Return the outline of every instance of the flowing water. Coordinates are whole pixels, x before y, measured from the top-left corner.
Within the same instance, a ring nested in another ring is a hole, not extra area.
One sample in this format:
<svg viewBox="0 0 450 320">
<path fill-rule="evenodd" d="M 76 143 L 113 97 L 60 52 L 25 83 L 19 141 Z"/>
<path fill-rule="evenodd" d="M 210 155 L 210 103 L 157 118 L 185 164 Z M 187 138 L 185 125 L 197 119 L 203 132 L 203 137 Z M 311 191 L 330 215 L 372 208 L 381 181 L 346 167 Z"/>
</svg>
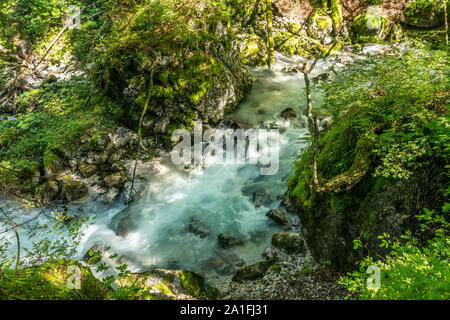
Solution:
<svg viewBox="0 0 450 320">
<path fill-rule="evenodd" d="M 120 256 L 124 256 L 132 271 L 143 271 L 153 268 L 186 269 L 201 273 L 211 281 L 225 275 L 230 275 L 236 268 L 261 260 L 261 252 L 269 246 L 272 234 L 283 229 L 265 215 L 271 209 L 278 208 L 281 203 L 280 196 L 286 192 L 288 178 L 292 175 L 295 160 L 308 142 L 304 138 L 309 135 L 306 127 L 304 82 L 302 73 L 286 73 L 281 70 L 286 64 L 301 61 L 283 61 L 282 56 L 274 67 L 272 72 L 258 68 L 251 69 L 255 79 L 253 88 L 235 111 L 226 117 L 256 128 L 261 126 L 274 125 L 280 129 L 279 161 L 280 165 L 278 173 L 274 175 L 262 176 L 258 166 L 249 164 L 217 164 L 205 162 L 204 167 L 190 170 L 172 164 L 169 157 L 161 162 L 159 176 L 151 180 L 144 196 L 129 207 L 117 204 L 107 207 L 92 203 L 83 207 L 84 212 L 95 212 L 99 215 L 95 224 L 86 228 L 84 237 L 78 249 L 79 259 L 94 245 L 109 247 Z M 217 236 L 222 233 L 226 233 L 243 241 L 243 244 L 229 249 L 220 249 L 217 244 Z M 280 112 L 290 107 L 297 111 L 297 117 L 286 120 L 281 118 Z M 261 193 L 263 205 L 257 205 L 252 201 L 255 193 Z M 316 73 L 323 71 L 327 65 L 318 64 Z M 312 97 L 316 106 L 320 104 L 320 95 Z"/>
</svg>

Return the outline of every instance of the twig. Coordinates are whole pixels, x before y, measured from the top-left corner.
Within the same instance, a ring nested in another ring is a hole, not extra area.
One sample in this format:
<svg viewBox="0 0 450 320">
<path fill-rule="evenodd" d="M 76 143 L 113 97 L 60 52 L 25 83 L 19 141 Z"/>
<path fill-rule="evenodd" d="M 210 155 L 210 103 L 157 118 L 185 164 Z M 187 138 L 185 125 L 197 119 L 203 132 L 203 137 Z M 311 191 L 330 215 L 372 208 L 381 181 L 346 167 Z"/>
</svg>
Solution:
<svg viewBox="0 0 450 320">
<path fill-rule="evenodd" d="M 13 221 L 14 220 L 11 220 L 3 209 L 3 208 L 0 207 L 0 209 L 8 221 L 12 226 L 14 230 L 17 242 L 17 256 L 16 263 L 15 272 L 17 272 L 20 261 L 20 239 L 16 226 Z"/>
</svg>

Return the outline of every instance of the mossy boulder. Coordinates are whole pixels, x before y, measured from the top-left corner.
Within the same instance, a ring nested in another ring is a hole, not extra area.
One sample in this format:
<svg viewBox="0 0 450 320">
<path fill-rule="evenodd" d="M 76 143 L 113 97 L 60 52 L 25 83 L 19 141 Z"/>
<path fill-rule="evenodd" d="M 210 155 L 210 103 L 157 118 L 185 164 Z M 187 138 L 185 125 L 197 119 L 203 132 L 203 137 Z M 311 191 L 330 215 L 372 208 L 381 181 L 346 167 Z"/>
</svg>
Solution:
<svg viewBox="0 0 450 320">
<path fill-rule="evenodd" d="M 219 247 L 224 248 L 228 248 L 234 246 L 243 244 L 243 241 L 230 235 L 231 234 L 223 233 L 218 235 L 217 244 L 218 242 Z"/>
<path fill-rule="evenodd" d="M 385 40 L 389 34 L 390 30 L 390 24 L 389 20 L 385 17 L 375 12 L 367 12 L 357 16 L 354 20 L 351 26 L 351 35 L 353 43 L 380 42 Z"/>
<path fill-rule="evenodd" d="M 38 202 L 39 203 L 43 205 L 49 205 L 55 200 L 57 196 L 59 191 L 59 187 L 57 182 L 53 180 L 51 180 L 44 183 L 37 188 L 35 192 L 35 197 Z"/>
<path fill-rule="evenodd" d="M 41 265 L 29 267 L 21 268 L 16 272 L 10 269 L 2 269 L 0 272 L 0 300 L 16 299 L 35 300 L 100 300 L 107 299 L 112 290 L 104 287 L 99 280 L 94 277 L 90 269 L 77 262 L 64 260 L 48 261 Z M 76 276 L 79 271 L 79 288 L 77 285 Z"/>
<path fill-rule="evenodd" d="M 139 299 L 164 299 L 168 300 L 215 299 L 218 293 L 216 289 L 206 284 L 204 278 L 200 275 L 190 271 L 182 270 L 172 270 L 156 269 L 143 273 L 135 274 L 131 274 L 125 278 L 120 278 L 116 280 L 116 286 L 121 287 L 130 286 L 134 287 L 136 291 L 143 293 L 138 295 Z"/>
<path fill-rule="evenodd" d="M 244 40 L 240 46 L 240 52 L 241 58 L 243 63 L 250 66 L 262 66 L 267 65 L 268 53 L 266 45 L 262 38 L 256 35 L 254 35 Z"/>
<path fill-rule="evenodd" d="M 271 242 L 273 246 L 279 248 L 287 253 L 293 254 L 300 253 L 305 251 L 305 247 L 304 242 L 299 233 L 291 232 L 281 232 L 273 234 L 272 238 L 272 242 Z"/>
<path fill-rule="evenodd" d="M 89 141 L 88 144 L 89 150 L 98 152 L 102 152 L 111 148 L 111 140 L 107 132 L 97 132 Z"/>
<path fill-rule="evenodd" d="M 254 280 L 260 278 L 262 278 L 264 275 L 275 262 L 276 261 L 270 260 L 268 261 L 264 261 L 253 264 L 240 269 L 236 272 L 232 279 L 232 281 L 238 282 L 242 282 L 248 280 Z"/>
<path fill-rule="evenodd" d="M 439 5 L 438 1 L 430 0 L 411 0 L 406 7 L 404 12 L 406 24 L 416 27 L 425 28 L 436 28 L 442 26 L 444 22 L 444 11 Z"/>
<path fill-rule="evenodd" d="M 61 195 L 63 199 L 64 200 L 69 202 L 72 201 L 80 199 L 86 195 L 87 195 L 88 191 L 88 189 L 85 183 L 81 181 L 77 180 L 68 180 L 67 182 L 63 182 L 63 185 Z"/>
<path fill-rule="evenodd" d="M 318 40 L 327 42 L 331 42 L 332 40 L 331 36 L 333 31 L 333 22 L 332 18 L 327 15 L 323 14 L 316 13 L 311 16 L 308 22 L 307 32 L 310 37 Z"/>
<path fill-rule="evenodd" d="M 105 177 L 104 180 L 105 184 L 110 188 L 120 188 L 123 184 L 125 182 L 125 178 L 122 172 L 117 172 L 115 173 L 114 173 Z"/>
<path fill-rule="evenodd" d="M 47 149 L 44 154 L 44 160 L 43 158 L 45 173 L 49 176 L 54 176 L 61 172 L 63 170 L 64 166 L 64 159 L 63 159 L 52 150 L 51 149 Z"/>
</svg>

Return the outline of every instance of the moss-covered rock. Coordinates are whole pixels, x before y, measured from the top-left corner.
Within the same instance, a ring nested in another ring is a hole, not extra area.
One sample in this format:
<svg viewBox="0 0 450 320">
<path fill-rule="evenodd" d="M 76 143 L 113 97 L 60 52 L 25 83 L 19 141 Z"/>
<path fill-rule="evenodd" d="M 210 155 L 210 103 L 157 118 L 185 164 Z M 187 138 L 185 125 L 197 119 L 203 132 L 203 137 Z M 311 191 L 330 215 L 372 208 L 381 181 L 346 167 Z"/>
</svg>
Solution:
<svg viewBox="0 0 450 320">
<path fill-rule="evenodd" d="M 117 287 L 134 287 L 136 292 L 140 292 L 145 294 L 135 295 L 140 299 L 196 299 L 216 299 L 218 290 L 206 284 L 203 277 L 193 272 L 182 270 L 172 270 L 156 269 L 143 273 L 130 275 L 125 278 L 120 278 L 116 280 Z"/>
<path fill-rule="evenodd" d="M 272 239 L 272 245 L 288 253 L 294 254 L 304 252 L 305 250 L 304 242 L 299 233 L 291 232 L 281 232 L 273 234 Z"/>
<path fill-rule="evenodd" d="M 66 182 L 63 182 L 63 185 L 61 195 L 63 199 L 69 202 L 72 201 L 77 200 L 83 197 L 88 194 L 88 189 L 85 183 L 81 181 L 77 180 L 70 180 Z"/>
<path fill-rule="evenodd" d="M 42 265 L 22 268 L 15 272 L 9 269 L 1 269 L 0 274 L 0 299 L 5 300 L 15 300 L 19 299 L 34 300 L 98 300 L 107 299 L 109 294 L 112 290 L 102 286 L 99 280 L 94 277 L 90 269 L 77 262 L 62 260 L 46 262 Z M 79 287 L 77 287 L 76 277 L 79 271 L 80 278 Z"/>
<path fill-rule="evenodd" d="M 117 172 L 115 173 L 114 173 L 105 177 L 104 180 L 105 184 L 110 188 L 118 188 L 122 186 L 125 181 L 125 178 L 121 172 Z"/>
<path fill-rule="evenodd" d="M 109 149 L 111 146 L 111 140 L 107 132 L 98 132 L 89 140 L 88 145 L 89 149 L 92 151 L 102 152 Z"/>
<path fill-rule="evenodd" d="M 316 39 L 320 41 L 326 41 L 331 42 L 331 37 L 333 30 L 333 20 L 327 15 L 318 13 L 314 13 L 310 18 L 308 22 L 308 26 L 307 30 L 310 37 Z"/>
<path fill-rule="evenodd" d="M 376 42 L 384 41 L 387 37 L 390 31 L 390 24 L 389 20 L 385 17 L 375 12 L 366 12 L 356 17 L 353 22 L 351 28 L 352 41 L 355 43 Z"/>
<path fill-rule="evenodd" d="M 438 1 L 430 0 L 411 0 L 406 7 L 404 12 L 406 24 L 416 27 L 425 28 L 435 28 L 443 25 L 444 21 L 444 12 Z"/>
<path fill-rule="evenodd" d="M 270 260 L 269 261 L 265 261 L 256 263 L 245 267 L 238 270 L 235 274 L 232 279 L 232 281 L 238 282 L 242 282 L 246 280 L 254 280 L 263 277 L 264 275 L 275 262 L 276 261 Z"/>
<path fill-rule="evenodd" d="M 53 180 L 51 180 L 44 183 L 37 188 L 35 192 L 35 197 L 38 202 L 39 203 L 43 205 L 49 205 L 55 200 L 57 196 L 59 191 L 59 187 L 57 182 Z"/>
<path fill-rule="evenodd" d="M 85 161 L 80 160 L 79 162 L 78 160 L 78 168 L 81 174 L 84 178 L 88 178 L 92 176 L 98 171 L 98 167 L 94 165 L 83 162 Z"/>
<path fill-rule="evenodd" d="M 44 154 L 43 162 L 46 175 L 50 176 L 54 176 L 58 174 L 63 169 L 64 165 L 64 160 L 60 157 L 54 152 L 50 149 L 47 149 Z"/>
<path fill-rule="evenodd" d="M 242 42 L 240 46 L 240 52 L 241 58 L 243 63 L 250 66 L 262 66 L 267 65 L 268 53 L 266 45 L 262 38 L 256 35 L 254 35 L 249 37 Z"/>
</svg>

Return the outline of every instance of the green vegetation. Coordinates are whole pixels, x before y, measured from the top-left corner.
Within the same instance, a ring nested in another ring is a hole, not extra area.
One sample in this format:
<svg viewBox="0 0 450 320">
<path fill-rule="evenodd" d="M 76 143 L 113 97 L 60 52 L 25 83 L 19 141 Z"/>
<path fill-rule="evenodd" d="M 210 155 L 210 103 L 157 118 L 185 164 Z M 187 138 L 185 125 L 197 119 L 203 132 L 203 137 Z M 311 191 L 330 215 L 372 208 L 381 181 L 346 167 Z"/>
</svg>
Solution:
<svg viewBox="0 0 450 320">
<path fill-rule="evenodd" d="M 355 271 L 340 279 L 340 283 L 344 285 L 350 292 L 358 294 L 360 299 L 378 300 L 382 299 L 399 300 L 410 300 L 437 299 L 448 300 L 450 296 L 450 266 L 448 262 L 450 255 L 449 224 L 446 217 L 449 210 L 448 203 L 440 215 L 428 210 L 417 218 L 421 221 L 419 234 L 415 236 L 409 231 L 399 239 L 391 239 L 388 234 L 377 237 L 383 242 L 379 245 L 393 250 L 384 258 L 376 261 L 371 257 L 367 257 L 359 263 L 359 270 Z M 367 286 L 369 274 L 366 269 L 370 266 L 377 266 L 380 271 L 380 287 L 372 289 Z M 429 239 L 424 242 L 424 234 L 429 233 Z M 361 242 L 355 241 L 355 249 L 359 248 Z"/>
</svg>

